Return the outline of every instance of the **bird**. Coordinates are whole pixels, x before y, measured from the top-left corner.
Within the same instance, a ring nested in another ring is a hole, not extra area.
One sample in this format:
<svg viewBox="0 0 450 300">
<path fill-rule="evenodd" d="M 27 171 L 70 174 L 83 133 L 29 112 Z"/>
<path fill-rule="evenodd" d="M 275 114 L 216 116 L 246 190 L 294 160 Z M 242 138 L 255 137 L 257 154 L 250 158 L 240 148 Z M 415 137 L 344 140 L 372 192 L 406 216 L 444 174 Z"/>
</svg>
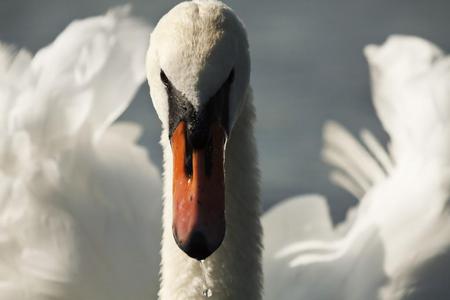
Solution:
<svg viewBox="0 0 450 300">
<path fill-rule="evenodd" d="M 318 195 L 301 196 L 290 199 L 267 213 L 263 218 L 266 252 L 264 256 L 266 299 L 379 299 L 386 300 L 449 299 L 450 295 L 446 281 L 449 275 L 450 241 L 449 205 L 450 196 L 450 57 L 429 41 L 414 36 L 392 35 L 382 46 L 370 45 L 364 48 L 370 70 L 374 107 L 390 140 L 387 152 L 369 130 L 362 130 L 360 137 L 363 145 L 337 122 L 330 122 L 325 125 L 323 157 L 333 168 L 330 179 L 360 200 L 341 224 L 333 226 L 325 197 Z"/>
<path fill-rule="evenodd" d="M 188 299 L 201 299 L 205 286 L 210 292 L 210 299 L 262 299 L 262 256 L 259 187 L 259 175 L 254 129 L 255 112 L 250 84 L 250 58 L 247 36 L 244 26 L 233 10 L 220 1 L 208 0 L 195 0 L 180 3 L 163 16 L 152 31 L 146 62 L 147 77 L 152 101 L 162 126 L 161 141 L 163 152 L 163 228 L 161 256 L 161 286 L 159 294 L 161 300 Z"/>
<path fill-rule="evenodd" d="M 161 193 L 160 171 L 150 160 L 145 150 L 137 144 L 141 129 L 136 124 L 116 121 L 130 103 L 145 76 L 144 59 L 151 27 L 143 21 L 130 16 L 130 7 L 114 8 L 106 14 L 72 22 L 53 42 L 33 55 L 25 49 L 20 50 L 5 44 L 0 44 L 0 266 L 0 298 L 17 300 L 82 299 L 100 300 L 105 299 L 156 299 L 158 287 Z"/>
<path fill-rule="evenodd" d="M 261 239 L 257 155 L 254 143 L 253 125 L 255 113 L 249 80 L 249 49 L 244 27 L 227 6 L 217 1 L 194 1 L 180 3 L 161 19 L 152 33 L 147 59 L 147 75 L 153 104 L 162 124 L 161 144 L 164 152 L 164 200 L 161 284 L 160 299 L 198 299 L 202 286 L 202 267 L 195 260 L 205 260 L 209 285 L 214 299 L 262 299 L 261 268 L 264 264 L 264 298 L 271 299 L 446 299 L 445 272 L 437 273 L 432 280 L 427 273 L 436 260 L 445 261 L 449 245 L 447 203 L 449 196 L 450 99 L 448 92 L 448 63 L 442 51 L 430 43 L 415 37 L 393 36 L 381 48 L 371 44 L 365 50 L 371 72 L 374 106 L 391 140 L 389 154 L 368 130 L 362 132 L 363 147 L 338 123 L 330 122 L 324 128 L 324 160 L 336 168 L 331 177 L 333 181 L 360 199 L 360 204 L 350 212 L 348 219 L 336 228 L 332 225 L 324 199 L 321 195 L 311 195 L 288 201 L 263 216 L 265 252 L 261 254 Z"/>
<path fill-rule="evenodd" d="M 32 56 L 29 52 L 2 45 L 0 49 L 0 66 L 2 103 L 1 188 L 0 299 L 156 299 L 259 299 L 261 295 L 261 234 L 258 171 L 256 163 L 256 148 L 253 133 L 254 110 L 249 85 L 249 58 L 247 37 L 242 23 L 229 7 L 218 1 L 193 1 L 179 4 L 161 20 L 152 32 L 146 68 L 144 63 L 151 27 L 140 20 L 130 16 L 129 7 L 118 7 L 105 15 L 72 22 L 51 44 Z M 137 142 L 141 130 L 135 124 L 115 122 L 128 105 L 145 76 L 146 69 L 149 76 L 152 98 L 162 123 L 162 143 L 164 151 L 164 183 L 160 182 L 158 170 Z M 180 178 L 179 200 L 183 201 L 183 192 L 189 192 L 193 215 L 197 206 L 204 205 L 209 209 L 200 215 L 205 224 L 186 225 L 182 213 L 172 232 L 171 215 L 172 169 L 176 165 Z M 191 79 L 200 79 L 202 87 L 196 101 L 214 100 L 207 103 L 181 103 L 186 97 L 195 95 Z M 178 127 L 170 124 L 167 97 L 157 95 L 171 90 L 171 118 L 190 117 Z M 188 187 L 210 181 L 207 192 L 217 195 L 215 203 L 209 203 L 203 188 Z M 178 154 L 190 156 L 177 165 L 172 163 L 172 149 Z M 163 230 L 161 234 L 161 194 L 164 194 Z M 191 59 L 184 74 L 176 69 L 186 67 L 183 55 Z M 190 179 L 182 175 L 190 169 Z M 187 139 L 182 129 L 191 132 Z M 207 114 L 197 111 L 206 107 Z"/>
<path fill-rule="evenodd" d="M 34 55 L 2 44 L 0 51 L 1 130 L 0 192 L 0 298 L 12 299 L 221 299 L 438 299 L 444 293 L 448 240 L 446 203 L 448 195 L 448 60 L 437 47 L 419 38 L 398 36 L 392 38 L 383 46 L 369 46 L 366 51 L 371 71 L 374 103 L 381 120 L 391 139 L 389 152 L 385 151 L 369 131 L 362 132 L 363 147 L 342 126 L 332 122 L 325 126 L 323 158 L 338 170 L 330 175 L 333 181 L 360 199 L 359 205 L 351 210 L 345 222 L 336 227 L 331 222 L 325 199 L 319 195 L 300 196 L 286 201 L 263 215 L 260 207 L 258 158 L 254 134 L 255 110 L 250 82 L 250 54 L 245 27 L 230 7 L 216 0 L 196 0 L 180 3 L 162 17 L 153 30 L 144 22 L 130 16 L 128 7 L 115 8 L 105 15 L 72 22 L 54 42 Z M 116 121 L 128 104 L 147 74 L 151 98 L 162 126 L 161 141 L 164 158 L 162 183 L 158 171 L 144 149 L 136 143 L 140 133 L 138 125 Z"/>
</svg>

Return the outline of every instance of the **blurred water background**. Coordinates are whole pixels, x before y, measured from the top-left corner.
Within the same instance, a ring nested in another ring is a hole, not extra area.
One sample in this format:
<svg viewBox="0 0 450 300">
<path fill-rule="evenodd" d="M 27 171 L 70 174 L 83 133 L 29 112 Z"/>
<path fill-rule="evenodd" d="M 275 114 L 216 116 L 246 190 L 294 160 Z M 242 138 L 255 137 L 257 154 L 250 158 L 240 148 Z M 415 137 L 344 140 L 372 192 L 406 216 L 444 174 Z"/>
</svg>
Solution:
<svg viewBox="0 0 450 300">
<path fill-rule="evenodd" d="M 262 196 L 264 210 L 290 196 L 307 193 L 321 193 L 329 199 L 330 208 L 334 221 L 343 220 L 347 209 L 357 201 L 348 194 L 333 186 L 328 180 L 328 168 L 321 162 L 320 155 L 322 127 L 325 121 L 331 119 L 339 121 L 356 133 L 363 127 L 371 129 L 384 143 L 387 138 L 375 116 L 370 97 L 368 71 L 362 50 L 367 43 L 382 43 L 388 35 L 396 33 L 419 35 L 435 43 L 446 51 L 450 51 L 450 0 L 343 0 L 339 1 L 327 0 L 276 1 L 260 0 L 227 0 L 226 3 L 234 9 L 245 23 L 248 31 L 252 58 L 252 80 L 258 117 L 257 136 L 262 174 Z M 0 40 L 27 48 L 33 52 L 51 42 L 72 20 L 104 13 L 110 7 L 127 3 L 119 0 L 0 0 Z M 149 149 L 151 159 L 161 166 L 162 155 L 159 143 L 160 125 L 149 98 L 148 86 L 144 84 L 132 104 L 120 119 L 138 122 L 145 129 L 140 143 Z M 134 13 L 155 25 L 159 18 L 179 1 L 163 0 L 132 0 Z"/>
</svg>

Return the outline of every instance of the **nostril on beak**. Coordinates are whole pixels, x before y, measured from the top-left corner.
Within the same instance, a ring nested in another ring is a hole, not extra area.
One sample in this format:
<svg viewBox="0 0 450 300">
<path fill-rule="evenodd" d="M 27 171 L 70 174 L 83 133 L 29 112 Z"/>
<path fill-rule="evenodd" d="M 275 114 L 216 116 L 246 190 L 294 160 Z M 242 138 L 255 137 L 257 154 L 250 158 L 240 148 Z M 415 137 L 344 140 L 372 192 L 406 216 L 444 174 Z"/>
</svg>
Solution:
<svg viewBox="0 0 450 300">
<path fill-rule="evenodd" d="M 208 248 L 208 244 L 204 234 L 199 231 L 194 231 L 191 235 L 187 242 L 183 245 L 179 245 L 182 250 L 189 256 L 198 260 L 203 260 L 210 256 L 214 251 L 213 249 L 212 251 Z"/>
</svg>

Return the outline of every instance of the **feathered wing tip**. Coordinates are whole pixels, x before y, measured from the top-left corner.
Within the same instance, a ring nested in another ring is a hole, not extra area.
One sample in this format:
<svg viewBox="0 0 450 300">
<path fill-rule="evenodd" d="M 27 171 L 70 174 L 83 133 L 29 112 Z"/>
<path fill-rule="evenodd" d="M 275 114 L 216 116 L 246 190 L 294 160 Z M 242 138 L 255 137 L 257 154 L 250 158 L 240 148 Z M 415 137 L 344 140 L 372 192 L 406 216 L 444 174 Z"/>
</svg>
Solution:
<svg viewBox="0 0 450 300">
<path fill-rule="evenodd" d="M 263 258 L 265 299 L 278 299 L 282 300 L 295 299 L 299 299 L 305 295 L 298 280 L 302 273 L 302 270 L 290 267 L 290 262 L 297 253 L 297 246 L 303 241 L 317 239 L 325 241 L 330 240 L 333 235 L 333 226 L 325 197 L 318 195 L 304 195 L 290 198 L 284 201 L 268 211 L 263 215 L 262 222 L 264 233 L 264 256 Z"/>
<path fill-rule="evenodd" d="M 372 82 L 372 92 L 375 107 L 384 127 L 391 137 L 393 154 L 394 158 L 401 157 L 409 157 L 410 153 L 432 156 L 449 157 L 450 145 L 450 96 L 450 57 L 443 54 L 442 50 L 426 40 L 417 37 L 396 35 L 391 37 L 381 46 L 370 45 L 365 48 L 365 54 L 369 63 Z"/>
<path fill-rule="evenodd" d="M 0 41 L 0 79 L 2 83 L 8 79 L 11 80 L 11 75 L 19 76 L 29 65 L 31 61 L 31 55 L 27 50 L 23 49 L 19 51 L 12 45 L 7 44 Z"/>
<path fill-rule="evenodd" d="M 28 70 L 31 60 L 31 54 L 27 51 L 23 49 L 19 51 L 13 46 L 0 42 L 0 126 L 1 130 L 5 130 L 7 123 L 7 118 L 12 108 L 15 101 L 14 100 L 17 96 L 28 83 L 29 77 L 27 70 Z"/>
<path fill-rule="evenodd" d="M 13 130 L 24 130 L 32 132 L 36 135 L 35 140 L 49 140 L 63 142 L 78 133 L 81 128 L 89 128 L 94 136 L 98 136 L 125 110 L 144 78 L 145 70 L 143 62 L 151 28 L 144 22 L 129 15 L 130 6 L 112 9 L 105 15 L 72 22 L 51 44 L 38 52 L 32 60 L 30 71 L 32 78 L 23 88 L 20 99 L 16 104 L 16 108 L 10 117 Z"/>
<path fill-rule="evenodd" d="M 329 233 L 333 227 L 331 221 L 326 199 L 320 195 L 303 195 L 290 198 L 285 200 L 281 203 L 272 208 L 263 216 L 262 221 L 265 230 L 265 234 L 264 238 L 271 241 L 266 243 L 265 251 L 269 254 L 268 257 L 274 256 L 278 256 L 284 245 L 300 240 L 298 239 L 319 238 L 327 239 L 330 238 Z"/>
<path fill-rule="evenodd" d="M 322 156 L 323 160 L 338 170 L 331 171 L 330 178 L 334 183 L 354 195 L 357 199 L 361 199 L 371 188 L 375 184 L 386 177 L 387 173 L 391 171 L 393 167 L 391 159 L 387 153 L 370 131 L 364 129 L 361 133 L 361 138 L 364 143 L 365 147 L 344 128 L 336 122 L 330 121 L 324 126 L 323 135 L 324 143 L 322 151 Z"/>
<path fill-rule="evenodd" d="M 14 47 L 5 43 L 1 42 L 0 43 L 0 67 L 2 71 L 7 70 L 7 68 L 9 65 L 11 60 L 12 60 L 14 53 Z"/>
</svg>

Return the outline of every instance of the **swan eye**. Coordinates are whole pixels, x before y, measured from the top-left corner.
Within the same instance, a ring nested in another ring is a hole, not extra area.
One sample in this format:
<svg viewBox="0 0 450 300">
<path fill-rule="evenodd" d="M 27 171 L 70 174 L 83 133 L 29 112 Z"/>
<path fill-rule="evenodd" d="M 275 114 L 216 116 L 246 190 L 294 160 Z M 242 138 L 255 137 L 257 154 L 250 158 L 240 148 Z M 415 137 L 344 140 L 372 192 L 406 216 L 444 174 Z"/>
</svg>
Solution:
<svg viewBox="0 0 450 300">
<path fill-rule="evenodd" d="M 166 87 L 169 87 L 170 86 L 170 82 L 168 78 L 162 69 L 161 68 L 160 75 L 161 80 Z"/>
</svg>

